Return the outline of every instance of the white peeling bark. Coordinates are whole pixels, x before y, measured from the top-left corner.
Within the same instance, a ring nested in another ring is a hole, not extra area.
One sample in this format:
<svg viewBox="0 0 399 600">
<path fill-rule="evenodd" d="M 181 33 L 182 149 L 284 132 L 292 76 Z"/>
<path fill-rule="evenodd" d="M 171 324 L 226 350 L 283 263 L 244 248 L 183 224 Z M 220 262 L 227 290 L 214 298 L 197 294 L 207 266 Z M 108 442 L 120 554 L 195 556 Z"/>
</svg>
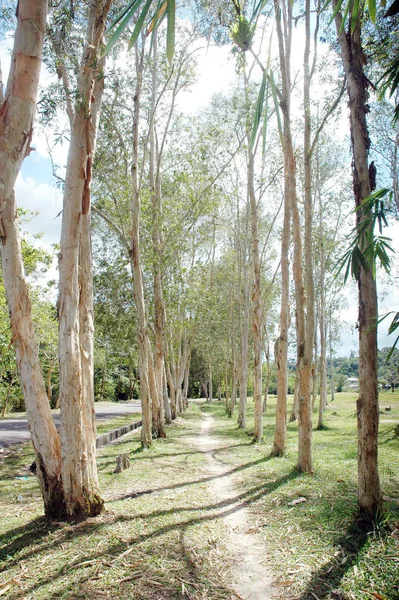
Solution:
<svg viewBox="0 0 399 600">
<path fill-rule="evenodd" d="M 90 183 L 95 141 L 102 90 L 96 83 L 102 75 L 98 55 L 102 42 L 107 17 L 112 0 L 92 4 L 88 25 L 87 39 L 78 79 L 77 99 L 72 124 L 65 183 L 59 266 L 60 274 L 59 297 L 59 313 L 60 405 L 62 460 L 62 470 L 67 510 L 70 515 L 93 516 L 102 511 L 103 501 L 99 493 L 95 455 L 95 439 L 93 373 L 93 320 L 90 233 Z"/>
<path fill-rule="evenodd" d="M 147 321 L 145 306 L 143 281 L 141 265 L 140 246 L 140 193 L 138 179 L 138 168 L 140 100 L 142 85 L 144 58 L 144 49 L 143 47 L 140 57 L 136 48 L 136 85 L 134 99 L 132 162 L 132 192 L 131 215 L 132 220 L 131 243 L 131 263 L 134 298 L 137 312 L 138 326 L 139 369 L 140 381 L 140 394 L 143 424 L 141 434 L 141 442 L 144 449 L 152 446 L 152 405 L 149 379 L 148 374 L 149 366 L 148 347 L 150 343 L 148 338 Z"/>
<path fill-rule="evenodd" d="M 6 93 L 4 99 L 2 84 L 0 91 L 0 228 L 2 267 L 6 298 L 9 311 L 18 371 L 24 396 L 29 427 L 36 456 L 38 476 L 46 515 L 51 518 L 61 518 L 65 516 L 65 506 L 63 494 L 61 472 L 60 442 L 52 417 L 41 370 L 32 319 L 28 288 L 26 284 L 16 220 L 16 205 L 14 191 L 15 182 L 24 158 L 29 154 L 35 114 L 48 2 L 41 0 L 20 0 L 17 9 L 17 25 Z"/>
</svg>

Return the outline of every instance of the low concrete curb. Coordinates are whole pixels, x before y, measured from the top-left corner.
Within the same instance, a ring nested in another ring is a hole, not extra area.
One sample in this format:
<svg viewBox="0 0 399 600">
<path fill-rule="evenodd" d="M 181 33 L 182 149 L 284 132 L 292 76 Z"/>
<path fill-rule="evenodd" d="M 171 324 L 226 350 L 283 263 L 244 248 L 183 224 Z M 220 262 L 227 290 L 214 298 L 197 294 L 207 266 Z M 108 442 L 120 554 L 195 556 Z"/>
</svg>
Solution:
<svg viewBox="0 0 399 600">
<path fill-rule="evenodd" d="M 142 426 L 142 420 L 131 423 L 131 424 L 101 435 L 97 437 L 96 442 L 96 448 L 99 448 L 108 444 L 133 430 L 137 429 Z"/>
</svg>

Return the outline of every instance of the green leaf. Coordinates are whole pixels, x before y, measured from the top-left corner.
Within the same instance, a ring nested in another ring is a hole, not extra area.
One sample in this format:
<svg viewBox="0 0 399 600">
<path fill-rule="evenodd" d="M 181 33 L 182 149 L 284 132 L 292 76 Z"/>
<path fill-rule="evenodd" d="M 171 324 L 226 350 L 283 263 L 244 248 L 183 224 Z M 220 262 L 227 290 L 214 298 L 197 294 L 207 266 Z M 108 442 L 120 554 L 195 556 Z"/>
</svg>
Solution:
<svg viewBox="0 0 399 600">
<path fill-rule="evenodd" d="M 376 1 L 374 0 L 368 0 L 368 8 L 370 16 L 371 19 L 374 24 L 376 20 Z"/>
<path fill-rule="evenodd" d="M 115 45 L 120 39 L 122 34 L 128 25 L 132 18 L 134 13 L 141 4 L 143 0 L 135 0 L 135 1 L 127 12 L 125 12 L 125 16 L 121 22 L 112 35 L 104 49 L 103 55 L 109 54 L 109 52 Z"/>
<path fill-rule="evenodd" d="M 328 24 L 329 26 L 333 22 L 343 3 L 343 0 L 338 0 L 337 4 L 334 9 L 331 17 Z M 331 0 L 327 0 L 322 10 L 324 10 L 331 2 Z"/>
<path fill-rule="evenodd" d="M 264 114 L 264 118 L 262 136 L 262 156 L 265 157 L 266 147 L 267 130 L 269 115 L 268 105 L 269 101 L 269 84 L 267 81 L 266 92 L 265 109 Z"/>
<path fill-rule="evenodd" d="M 153 0 L 147 0 L 147 1 L 137 21 L 128 45 L 128 51 L 132 48 L 136 42 L 141 31 Z"/>
<path fill-rule="evenodd" d="M 253 148 L 255 143 L 258 129 L 262 114 L 265 94 L 266 84 L 266 75 L 264 72 L 260 87 L 256 105 L 253 125 L 250 143 L 251 148 Z"/>
<path fill-rule="evenodd" d="M 259 0 L 258 4 L 256 5 L 252 14 L 251 21 L 252 22 L 257 18 L 264 7 L 267 1 L 268 0 Z"/>
<path fill-rule="evenodd" d="M 340 29 L 340 34 L 344 29 L 344 28 L 348 15 L 353 3 L 357 3 L 361 0 L 348 0 L 345 9 L 342 19 L 342 21 Z M 356 24 L 356 23 L 355 19 L 352 19 L 351 23 L 351 27 L 352 31 L 354 31 Z"/>
<path fill-rule="evenodd" d="M 167 34 L 166 53 L 170 65 L 172 63 L 175 49 L 175 0 L 168 0 L 167 5 Z"/>
<path fill-rule="evenodd" d="M 137 0 L 131 0 L 120 12 L 108 28 L 107 33 L 114 27 L 119 23 L 119 22 L 127 13 L 132 7 L 132 6 L 136 4 Z"/>
<path fill-rule="evenodd" d="M 354 0 L 353 8 L 351 14 L 351 28 L 352 32 L 353 32 L 356 26 L 359 13 L 360 5 L 360 4 L 359 0 Z M 348 4 L 349 6 L 349 1 Z"/>
<path fill-rule="evenodd" d="M 279 133 L 280 141 L 282 148 L 284 148 L 284 139 L 280 113 L 280 107 L 278 101 L 275 83 L 274 78 L 273 71 L 271 71 L 270 74 L 270 80 L 272 89 L 272 93 L 277 119 Z"/>
<path fill-rule="evenodd" d="M 167 0 L 159 0 L 155 13 L 151 20 L 150 24 L 147 31 L 147 35 L 156 30 L 159 26 L 165 17 L 166 16 Z"/>
</svg>

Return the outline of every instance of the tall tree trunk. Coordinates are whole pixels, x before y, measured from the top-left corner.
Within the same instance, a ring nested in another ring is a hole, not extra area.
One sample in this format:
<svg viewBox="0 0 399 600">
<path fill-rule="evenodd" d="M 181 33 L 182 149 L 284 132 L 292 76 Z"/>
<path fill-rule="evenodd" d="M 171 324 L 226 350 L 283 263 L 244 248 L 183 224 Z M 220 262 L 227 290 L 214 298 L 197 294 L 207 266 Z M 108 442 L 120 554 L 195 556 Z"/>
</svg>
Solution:
<svg viewBox="0 0 399 600">
<path fill-rule="evenodd" d="M 379 419 L 377 361 L 378 356 L 377 339 L 377 323 L 378 315 L 376 282 L 371 268 L 366 270 L 361 266 L 358 282 L 359 311 L 358 315 L 359 333 L 359 397 L 357 402 L 358 450 L 358 501 L 360 514 L 369 519 L 375 519 L 382 510 L 382 498 L 378 470 L 378 423 Z M 339 11 L 335 18 L 338 38 L 345 72 L 347 79 L 347 91 L 349 99 L 350 122 L 353 156 L 353 185 L 356 208 L 360 206 L 362 201 L 372 193 L 369 178 L 368 155 L 370 144 L 366 119 L 366 114 L 369 110 L 364 69 L 364 55 L 361 43 L 361 19 L 360 15 L 354 28 L 347 33 L 342 25 L 342 16 Z M 356 214 L 357 229 L 361 227 L 365 217 L 363 211 L 358 210 Z M 333 6 L 336 7 L 337 1 L 333 0 Z"/>
<path fill-rule="evenodd" d="M 319 179 L 319 158 L 317 154 L 317 181 L 319 205 L 319 218 L 320 256 L 320 279 L 319 283 L 320 305 L 319 325 L 320 343 L 320 400 L 319 405 L 318 428 L 323 428 L 323 415 L 327 402 L 327 362 L 326 358 L 327 354 L 326 339 L 326 326 L 325 275 L 325 258 L 324 241 L 323 218 L 323 207 Z"/>
<path fill-rule="evenodd" d="M 254 345 L 254 430 L 253 435 L 254 441 L 261 442 L 263 435 L 262 390 L 262 321 L 261 298 L 261 266 L 259 246 L 259 218 L 255 190 L 255 175 L 254 152 L 250 142 L 249 133 L 247 137 L 248 147 L 247 178 L 247 192 L 250 205 L 251 227 L 252 260 L 253 276 L 252 313 L 252 325 Z M 248 90 L 248 79 L 246 73 L 244 73 L 246 90 Z"/>
<path fill-rule="evenodd" d="M 43 42 L 46 25 L 47 2 L 42 0 L 20 0 L 17 7 L 17 25 L 9 75 L 4 102 L 2 82 L 0 92 L 0 229 L 2 268 L 6 298 L 9 312 L 18 372 L 24 396 L 30 432 L 36 456 L 37 470 L 46 515 L 51 518 L 62 518 L 66 515 L 61 472 L 61 456 L 60 441 L 51 414 L 39 361 L 38 350 L 33 326 L 28 289 L 25 281 L 23 263 L 16 222 L 16 207 L 14 185 L 24 158 L 29 154 L 36 108 Z"/>
<path fill-rule="evenodd" d="M 318 393 L 319 392 L 318 387 L 318 376 L 319 362 L 318 355 L 319 349 L 318 338 L 317 333 L 315 328 L 314 349 L 314 354 L 312 372 L 312 402 L 311 400 L 312 411 L 314 410 Z M 319 322 L 319 315 L 316 309 L 315 320 L 315 325 L 316 329 Z"/>
<path fill-rule="evenodd" d="M 330 307 L 329 316 L 329 344 L 330 362 L 330 366 L 331 398 L 332 403 L 335 399 L 335 379 L 334 358 L 333 354 L 332 333 L 332 310 Z"/>
<path fill-rule="evenodd" d="M 293 275 L 295 286 L 296 323 L 297 327 L 297 361 L 299 380 L 298 411 L 298 470 L 302 472 L 312 472 L 311 435 L 312 430 L 311 409 L 311 365 L 313 346 L 313 339 L 308 339 L 309 329 L 306 325 L 305 312 L 305 306 L 306 300 L 303 279 L 303 256 L 300 219 L 296 187 L 296 172 L 295 157 L 291 129 L 291 119 L 290 104 L 291 88 L 290 69 L 292 34 L 292 3 L 281 1 L 284 10 L 281 11 L 279 0 L 275 0 L 276 26 L 279 45 L 279 51 L 282 86 L 282 98 L 281 105 L 283 116 L 284 142 L 285 192 L 288 198 L 292 216 L 292 229 L 294 248 Z M 282 25 L 282 12 L 284 19 L 284 33 Z"/>
<path fill-rule="evenodd" d="M 303 353 L 300 359 L 300 382 L 298 439 L 298 470 L 306 472 L 312 472 L 312 401 L 311 396 L 312 374 L 312 367 L 315 332 L 315 302 L 313 264 L 313 210 L 312 185 L 311 117 L 310 106 L 310 86 L 312 74 L 310 70 L 309 60 L 310 52 L 310 27 L 311 17 L 310 0 L 305 0 L 305 27 L 304 76 L 304 203 L 305 223 L 304 242 L 305 296 L 302 281 L 302 264 L 298 264 L 301 274 L 296 278 L 300 281 L 296 286 L 296 296 L 302 308 L 301 320 L 305 316 L 304 309 L 306 303 L 306 311 L 305 334 L 303 338 Z M 299 254 L 301 248 L 300 239 L 301 235 L 298 221 L 299 233 L 295 228 L 294 233 L 295 257 Z M 295 211 L 292 222 L 296 221 Z M 295 242 L 296 235 L 299 242 Z"/>
<path fill-rule="evenodd" d="M 102 64 L 97 55 L 101 46 L 107 17 L 112 0 L 104 0 L 91 7 L 88 24 L 86 44 L 78 78 L 77 95 L 79 99 L 75 105 L 68 156 L 65 183 L 59 265 L 59 319 L 60 399 L 60 430 L 62 457 L 62 473 L 68 515 L 93 516 L 103 511 L 103 501 L 99 493 L 96 462 L 96 446 L 93 379 L 93 313 L 92 268 L 90 233 L 90 185 L 96 135 L 103 88 Z"/>
<path fill-rule="evenodd" d="M 274 441 L 272 451 L 272 455 L 277 456 L 281 456 L 285 453 L 286 440 L 287 404 L 288 378 L 288 334 L 290 317 L 289 306 L 289 244 L 291 217 L 288 192 L 287 187 L 287 183 L 285 180 L 284 205 L 284 214 L 283 227 L 281 241 L 281 297 L 280 318 L 279 325 L 280 331 L 274 347 L 274 353 L 277 370 L 277 389 L 276 412 L 276 424 Z"/>
<path fill-rule="evenodd" d="M 151 394 L 152 398 L 152 425 L 153 435 L 160 437 L 166 437 L 162 407 L 161 393 L 163 386 L 164 358 L 164 339 L 165 317 L 162 283 L 162 257 L 161 228 L 162 210 L 160 168 L 156 169 L 155 160 L 156 149 L 155 144 L 155 114 L 156 104 L 158 59 L 157 46 L 157 32 L 153 32 L 153 41 L 152 87 L 150 113 L 149 183 L 151 191 L 152 209 L 152 239 L 154 255 L 153 275 L 154 279 L 154 319 L 155 341 L 155 352 L 153 389 Z M 150 369 L 153 363 L 151 347 L 148 347 Z"/>
<path fill-rule="evenodd" d="M 164 365 L 163 382 L 163 398 L 164 404 L 165 420 L 167 424 L 171 424 L 172 422 L 172 416 L 171 407 L 168 394 L 167 380 L 166 375 L 166 370 Z"/>
<path fill-rule="evenodd" d="M 266 327 L 264 336 L 265 342 L 264 346 L 265 350 L 266 364 L 266 368 L 267 368 L 265 385 L 264 389 L 264 393 L 263 404 L 262 409 L 264 414 L 266 413 L 268 400 L 268 393 L 270 381 L 271 374 L 270 359 L 270 342 L 268 333 Z"/>
<path fill-rule="evenodd" d="M 189 352 L 185 369 L 184 379 L 183 396 L 183 402 L 186 409 L 188 406 L 188 396 L 189 376 L 191 360 L 191 352 Z"/>
<path fill-rule="evenodd" d="M 152 446 L 152 406 L 150 388 L 148 375 L 149 367 L 148 347 L 150 343 L 148 337 L 146 309 L 145 311 L 144 290 L 141 265 L 140 246 L 140 194 L 138 178 L 139 123 L 140 117 L 140 102 L 142 87 L 144 59 L 144 40 L 143 42 L 140 55 L 136 44 L 136 85 L 134 97 L 134 107 L 132 153 L 132 193 L 131 214 L 132 220 L 131 243 L 131 263 L 134 298 L 137 312 L 138 328 L 140 394 L 143 424 L 141 434 L 141 442 L 144 449 Z"/>
<path fill-rule="evenodd" d="M 209 392 L 208 394 L 209 402 L 212 402 L 213 400 L 213 386 L 212 369 L 212 365 L 210 361 L 209 364 L 209 368 L 208 366 L 209 372 Z"/>
<path fill-rule="evenodd" d="M 176 419 L 177 414 L 176 397 L 176 389 L 175 380 L 172 374 L 171 368 L 169 363 L 170 362 L 166 361 L 166 373 L 167 379 L 169 386 L 170 396 L 170 400 L 171 416 L 172 420 Z"/>
<path fill-rule="evenodd" d="M 240 309 L 242 312 L 242 326 L 240 342 L 241 343 L 240 370 L 239 405 L 238 424 L 238 428 L 245 429 L 246 425 L 246 411 L 248 380 L 248 357 L 249 335 L 249 292 L 247 248 L 248 238 L 248 227 L 249 223 L 248 214 L 248 207 L 246 213 L 245 236 L 242 252 L 242 267 L 243 275 L 242 290 L 239 290 L 242 305 Z"/>
<path fill-rule="evenodd" d="M 47 372 L 47 395 L 48 401 L 51 407 L 52 393 L 52 387 L 51 378 L 53 370 L 53 365 L 54 364 L 50 363 Z"/>
</svg>

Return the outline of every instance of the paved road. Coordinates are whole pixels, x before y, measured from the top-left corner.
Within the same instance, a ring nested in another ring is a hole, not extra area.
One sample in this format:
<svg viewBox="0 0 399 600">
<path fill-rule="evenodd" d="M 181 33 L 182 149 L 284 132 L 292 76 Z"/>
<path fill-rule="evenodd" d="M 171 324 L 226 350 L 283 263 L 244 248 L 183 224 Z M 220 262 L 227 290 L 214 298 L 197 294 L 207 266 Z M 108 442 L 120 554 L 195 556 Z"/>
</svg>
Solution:
<svg viewBox="0 0 399 600">
<path fill-rule="evenodd" d="M 21 417 L 0 420 L 0 448 L 3 448 L 30 440 L 30 436 L 26 416 Z M 106 420 L 119 417 L 126 414 L 133 414 L 141 412 L 141 407 L 139 402 L 122 402 L 118 403 L 111 403 L 107 404 L 101 403 L 95 405 L 96 417 L 96 421 Z M 59 411 L 53 411 L 53 417 L 57 428 L 59 424 Z"/>
</svg>

